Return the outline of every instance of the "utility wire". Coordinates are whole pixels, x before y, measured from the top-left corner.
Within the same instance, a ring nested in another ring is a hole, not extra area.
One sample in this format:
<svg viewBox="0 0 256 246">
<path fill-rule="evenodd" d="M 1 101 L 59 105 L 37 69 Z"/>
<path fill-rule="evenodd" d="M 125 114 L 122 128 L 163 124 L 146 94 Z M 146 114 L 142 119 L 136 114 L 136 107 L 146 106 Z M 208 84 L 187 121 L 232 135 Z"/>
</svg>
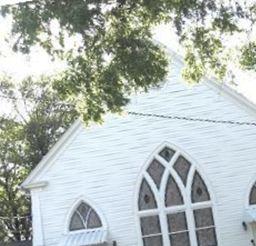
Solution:
<svg viewBox="0 0 256 246">
<path fill-rule="evenodd" d="M 242 126 L 251 126 L 256 127 L 256 122 L 237 121 L 231 120 L 218 120 L 203 118 L 190 117 L 182 116 L 166 115 L 150 113 L 143 113 L 131 111 L 126 112 L 130 115 L 145 117 L 151 117 L 167 119 L 176 120 L 181 120 L 195 122 L 201 122 L 217 124 L 237 125 Z"/>
</svg>

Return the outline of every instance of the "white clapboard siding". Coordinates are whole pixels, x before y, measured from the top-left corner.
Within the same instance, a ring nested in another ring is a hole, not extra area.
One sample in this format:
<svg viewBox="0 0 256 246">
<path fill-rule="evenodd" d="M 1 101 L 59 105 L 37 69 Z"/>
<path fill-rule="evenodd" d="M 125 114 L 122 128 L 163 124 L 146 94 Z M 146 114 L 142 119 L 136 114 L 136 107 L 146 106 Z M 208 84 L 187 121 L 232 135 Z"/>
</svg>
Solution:
<svg viewBox="0 0 256 246">
<path fill-rule="evenodd" d="M 117 241 L 117 245 L 124 246 L 134 246 L 139 245 L 139 230 L 137 226 L 137 218 L 135 213 L 136 197 L 139 182 L 138 177 L 143 166 L 154 150 L 165 141 L 180 147 L 193 158 L 210 186 L 214 200 L 215 216 L 218 238 L 220 246 L 248 246 L 252 236 L 250 230 L 246 232 L 242 228 L 243 215 L 248 187 L 256 176 L 256 127 L 229 125 L 163 119 L 123 115 L 125 116 L 108 116 L 105 123 L 101 126 L 94 126 L 88 129 L 80 128 L 79 133 L 54 163 L 39 175 L 38 181 L 48 181 L 49 185 L 40 192 L 40 198 L 45 246 L 57 246 L 67 226 L 67 216 L 74 203 L 82 196 L 93 202 L 103 214 L 107 222 L 110 239 Z M 148 93 L 134 97 L 128 108 L 129 110 L 147 113 L 167 114 L 223 120 L 256 121 L 255 117 L 247 112 L 232 100 L 202 84 L 189 88 L 180 78 L 181 63 L 177 61 L 172 64 L 170 74 L 162 89 L 155 89 Z"/>
</svg>

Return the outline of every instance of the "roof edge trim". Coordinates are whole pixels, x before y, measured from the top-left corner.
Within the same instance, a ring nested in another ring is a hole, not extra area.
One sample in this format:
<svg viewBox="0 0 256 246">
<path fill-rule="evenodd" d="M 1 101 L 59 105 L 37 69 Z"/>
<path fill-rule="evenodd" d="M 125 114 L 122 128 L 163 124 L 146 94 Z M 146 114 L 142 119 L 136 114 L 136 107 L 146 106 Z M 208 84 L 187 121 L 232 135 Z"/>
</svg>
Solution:
<svg viewBox="0 0 256 246">
<path fill-rule="evenodd" d="M 30 187 L 33 182 L 39 174 L 45 167 L 45 166 L 54 161 L 55 158 L 59 152 L 59 151 L 64 149 L 67 145 L 69 141 L 74 134 L 79 128 L 81 126 L 81 122 L 79 119 L 75 121 L 62 136 L 53 146 L 49 151 L 38 164 L 21 185 L 21 187 Z"/>
<path fill-rule="evenodd" d="M 48 186 L 49 183 L 46 181 L 41 181 L 43 182 L 32 183 L 25 186 L 23 184 L 21 187 L 26 190 L 30 190 L 34 189 L 45 188 L 47 186 Z"/>
</svg>

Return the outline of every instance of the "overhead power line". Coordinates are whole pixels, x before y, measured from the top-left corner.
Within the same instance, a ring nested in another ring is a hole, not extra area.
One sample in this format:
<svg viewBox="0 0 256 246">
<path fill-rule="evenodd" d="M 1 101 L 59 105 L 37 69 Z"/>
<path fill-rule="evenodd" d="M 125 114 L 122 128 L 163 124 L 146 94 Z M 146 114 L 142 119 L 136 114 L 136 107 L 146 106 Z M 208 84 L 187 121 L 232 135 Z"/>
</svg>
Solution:
<svg viewBox="0 0 256 246">
<path fill-rule="evenodd" d="M 218 124 L 234 125 L 245 126 L 251 126 L 256 127 L 256 122 L 234 121 L 236 120 L 218 120 L 203 118 L 192 117 L 182 116 L 166 115 L 150 113 L 143 113 L 131 111 L 128 112 L 128 114 L 131 115 L 143 117 L 151 117 L 167 119 L 174 120 L 180 120 L 194 122 L 200 122 Z"/>
</svg>

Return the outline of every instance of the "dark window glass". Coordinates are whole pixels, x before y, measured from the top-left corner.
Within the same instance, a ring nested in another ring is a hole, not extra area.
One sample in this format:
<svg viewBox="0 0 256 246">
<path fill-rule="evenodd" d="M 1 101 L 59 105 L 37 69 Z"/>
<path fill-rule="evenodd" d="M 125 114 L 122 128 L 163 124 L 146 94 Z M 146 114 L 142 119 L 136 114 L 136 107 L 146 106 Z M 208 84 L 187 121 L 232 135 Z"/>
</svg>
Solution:
<svg viewBox="0 0 256 246">
<path fill-rule="evenodd" d="M 163 165 L 161 163 L 154 159 L 147 170 L 147 171 L 150 175 L 154 181 L 158 189 L 159 189 L 162 177 L 163 174 L 165 169 Z"/>
<path fill-rule="evenodd" d="M 156 214 L 156 216 L 150 216 L 141 218 L 141 225 L 142 235 L 144 236 L 158 234 L 161 232 L 159 218 Z"/>
<path fill-rule="evenodd" d="M 179 205 L 182 205 L 183 203 L 183 199 L 179 188 L 177 184 L 171 175 L 170 175 L 168 179 L 167 186 L 166 185 L 165 199 L 165 203 L 167 207 Z"/>
<path fill-rule="evenodd" d="M 256 184 L 254 184 L 251 190 L 250 195 L 249 201 L 250 205 L 255 205 L 256 203 Z"/>
<path fill-rule="evenodd" d="M 159 236 L 155 236 L 143 238 L 143 242 L 144 246 L 163 246 L 162 236 L 161 235 Z"/>
<path fill-rule="evenodd" d="M 198 209 L 194 211 L 195 225 L 197 229 L 196 230 L 198 245 L 201 246 L 216 246 L 217 244 L 216 234 L 214 225 L 214 221 L 213 217 L 212 208 L 205 208 L 203 209 Z"/>
<path fill-rule="evenodd" d="M 191 198 L 193 203 L 208 201 L 210 200 L 210 196 L 207 188 L 204 182 L 198 172 L 195 172 L 195 173 L 192 184 Z"/>
<path fill-rule="evenodd" d="M 180 213 L 173 214 L 169 214 L 167 215 L 168 225 L 168 229 L 170 234 L 170 238 L 171 246 L 189 246 L 190 244 L 189 233 L 188 235 L 187 226 L 186 216 L 185 212 L 178 212 Z"/>
<path fill-rule="evenodd" d="M 188 174 L 191 166 L 190 162 L 187 161 L 184 157 L 180 156 L 179 156 L 173 167 L 174 167 L 174 168 L 182 180 L 184 185 L 186 186 Z"/>
<path fill-rule="evenodd" d="M 90 206 L 85 203 L 81 203 L 77 209 L 77 210 L 83 219 L 83 221 L 87 221 L 88 213 L 90 212 L 91 208 Z"/>
<path fill-rule="evenodd" d="M 76 210 L 73 215 L 70 222 L 70 231 L 80 230 L 85 229 L 89 229 L 101 227 L 102 225 L 101 221 L 98 215 L 89 205 L 85 203 L 81 203 Z"/>
<path fill-rule="evenodd" d="M 187 232 L 181 232 L 183 233 L 178 233 L 170 235 L 170 238 L 171 246 L 190 246 L 190 244 L 189 233 Z"/>
<path fill-rule="evenodd" d="M 145 179 L 143 179 L 140 189 L 138 205 L 139 206 L 139 210 L 145 210 L 157 208 L 157 207 L 154 195 L 150 187 Z"/>
<path fill-rule="evenodd" d="M 182 212 L 174 214 L 169 214 L 167 215 L 168 225 L 169 232 L 172 233 L 182 231 L 186 231 L 187 229 L 187 224 L 185 212 Z"/>
<path fill-rule="evenodd" d="M 97 213 L 92 209 L 89 215 L 88 221 L 87 224 L 87 229 L 89 229 L 98 228 L 102 226 L 101 220 L 100 219 Z"/>
<path fill-rule="evenodd" d="M 159 154 L 160 156 L 168 162 L 171 160 L 175 152 L 175 151 L 167 147 L 165 147 Z"/>
<path fill-rule="evenodd" d="M 214 222 L 213 218 L 212 209 L 210 208 L 205 208 L 203 209 L 199 209 L 194 211 L 195 222 L 196 228 L 205 227 L 214 226 Z"/>
<path fill-rule="evenodd" d="M 78 213 L 75 212 L 72 217 L 71 219 L 70 226 L 70 231 L 80 230 L 85 229 L 85 227 L 83 223 L 83 221 L 81 217 Z"/>
<path fill-rule="evenodd" d="M 218 245 L 217 242 L 215 230 L 215 228 L 210 228 L 206 229 L 202 229 L 197 231 L 197 236 L 198 246 L 216 246 Z"/>
</svg>

